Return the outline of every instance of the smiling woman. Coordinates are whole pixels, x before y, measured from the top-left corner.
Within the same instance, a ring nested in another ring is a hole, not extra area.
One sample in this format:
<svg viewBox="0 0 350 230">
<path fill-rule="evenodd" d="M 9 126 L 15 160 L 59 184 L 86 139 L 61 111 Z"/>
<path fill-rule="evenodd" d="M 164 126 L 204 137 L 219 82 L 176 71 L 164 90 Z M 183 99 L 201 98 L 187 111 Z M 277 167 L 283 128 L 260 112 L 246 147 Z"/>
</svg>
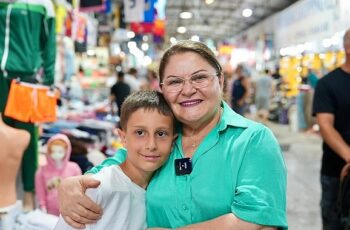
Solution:
<svg viewBox="0 0 350 230">
<path fill-rule="evenodd" d="M 160 63 L 159 72 L 162 92 L 176 119 L 181 123 L 178 128 L 178 136 L 172 147 L 172 151 L 167 161 L 154 175 L 147 188 L 146 198 L 147 224 L 149 228 L 204 229 L 287 229 L 286 210 L 286 170 L 281 150 L 275 138 L 270 130 L 264 126 L 249 120 L 237 114 L 222 100 L 223 76 L 221 67 L 212 51 L 203 43 L 192 41 L 181 41 L 166 50 Z M 62 213 L 68 223 L 76 227 L 83 227 L 85 223 L 90 223 L 99 218 L 101 209 L 98 205 L 86 199 L 82 192 L 85 187 L 93 187 L 94 182 L 87 176 L 63 181 L 60 191 Z M 126 154 L 126 150 L 121 150 L 112 158 L 107 160 L 90 173 L 95 173 L 105 166 L 119 164 Z M 124 212 L 106 214 L 118 216 Z M 179 85 L 171 90 L 172 84 Z"/>
</svg>

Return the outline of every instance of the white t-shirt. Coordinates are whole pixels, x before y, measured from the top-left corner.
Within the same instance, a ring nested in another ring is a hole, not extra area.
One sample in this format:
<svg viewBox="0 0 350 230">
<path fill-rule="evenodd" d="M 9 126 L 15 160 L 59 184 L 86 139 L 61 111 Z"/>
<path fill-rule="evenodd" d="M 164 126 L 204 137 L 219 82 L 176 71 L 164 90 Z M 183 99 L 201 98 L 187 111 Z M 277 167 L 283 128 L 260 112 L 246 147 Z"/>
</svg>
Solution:
<svg viewBox="0 0 350 230">
<path fill-rule="evenodd" d="M 124 173 L 119 166 L 113 165 L 114 166 L 105 167 L 99 172 L 93 175 L 92 177 L 102 182 L 99 187 L 95 189 L 89 189 L 85 192 L 90 198 L 102 207 L 103 211 L 102 218 L 95 224 L 87 225 L 86 230 L 101 229 L 137 230 L 143 230 L 147 228 L 146 223 L 145 191 L 145 190 L 134 183 Z M 68 230 L 73 229 L 60 217 L 55 229 L 60 230 Z"/>
</svg>

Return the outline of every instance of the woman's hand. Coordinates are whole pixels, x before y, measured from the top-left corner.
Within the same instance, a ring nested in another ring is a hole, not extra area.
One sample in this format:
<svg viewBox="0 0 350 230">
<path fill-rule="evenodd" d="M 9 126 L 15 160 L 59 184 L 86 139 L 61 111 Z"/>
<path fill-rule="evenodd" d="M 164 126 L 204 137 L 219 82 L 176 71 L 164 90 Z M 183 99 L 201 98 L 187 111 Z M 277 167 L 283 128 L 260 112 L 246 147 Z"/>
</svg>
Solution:
<svg viewBox="0 0 350 230">
<path fill-rule="evenodd" d="M 86 188 L 95 188 L 99 186 L 100 182 L 97 180 L 93 179 L 86 175 L 82 176 L 71 177 L 63 180 L 58 189 L 59 202 L 60 212 L 66 223 L 75 228 L 81 229 L 85 228 L 85 224 L 89 224 L 94 223 L 101 217 L 102 213 L 102 209 L 87 196 L 85 194 Z"/>
</svg>

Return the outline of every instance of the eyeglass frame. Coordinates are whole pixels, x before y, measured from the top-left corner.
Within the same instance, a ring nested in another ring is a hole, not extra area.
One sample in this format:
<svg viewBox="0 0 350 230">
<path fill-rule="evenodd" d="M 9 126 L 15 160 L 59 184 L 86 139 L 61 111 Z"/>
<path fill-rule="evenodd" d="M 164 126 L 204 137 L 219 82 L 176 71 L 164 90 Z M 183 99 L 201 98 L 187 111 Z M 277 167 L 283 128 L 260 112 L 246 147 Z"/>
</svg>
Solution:
<svg viewBox="0 0 350 230">
<path fill-rule="evenodd" d="M 216 77 L 220 77 L 220 73 L 216 72 L 217 73 L 204 73 L 198 72 L 200 73 L 191 74 L 189 78 L 187 78 L 176 76 L 171 76 L 172 78 L 181 79 L 182 81 L 182 85 L 178 90 L 174 91 L 167 91 L 174 93 L 182 91 L 184 86 L 187 80 L 188 81 L 189 81 L 192 87 L 196 89 L 205 88 L 209 86 L 209 82 L 213 80 Z M 205 75 L 210 77 L 212 78 L 208 80 L 208 84 L 204 86 L 199 87 L 194 85 L 192 81 L 194 80 L 191 78 L 197 75 L 201 75 L 199 74 Z M 158 84 L 166 88 L 166 87 L 164 83 L 166 82 L 164 81 Z M 167 79 L 169 79 L 168 77 Z"/>
</svg>

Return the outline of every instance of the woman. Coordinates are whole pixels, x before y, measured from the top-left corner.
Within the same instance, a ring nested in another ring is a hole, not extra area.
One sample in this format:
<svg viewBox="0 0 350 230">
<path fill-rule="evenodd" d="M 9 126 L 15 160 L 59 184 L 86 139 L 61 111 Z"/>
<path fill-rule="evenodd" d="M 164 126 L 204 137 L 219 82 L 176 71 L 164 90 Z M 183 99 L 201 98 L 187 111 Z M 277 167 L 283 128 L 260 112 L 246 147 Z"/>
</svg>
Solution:
<svg viewBox="0 0 350 230">
<path fill-rule="evenodd" d="M 268 229 L 287 228 L 286 213 L 286 169 L 279 145 L 270 130 L 262 125 L 248 120 L 233 112 L 222 99 L 223 76 L 221 67 L 211 50 L 200 42 L 188 41 L 181 41 L 167 50 L 161 60 L 159 70 L 161 89 L 175 116 L 181 123 L 179 134 L 168 161 L 154 176 L 147 189 L 147 222 L 149 227 L 188 229 Z M 100 216 L 102 210 L 82 194 L 87 187 L 97 187 L 99 183 L 86 176 L 68 179 L 61 184 L 60 191 L 61 212 L 66 221 L 74 227 L 81 228 L 84 223 L 90 223 L 96 221 Z M 110 165 L 122 160 L 124 150 L 108 160 L 103 165 Z M 103 166 L 99 166 L 94 172 Z"/>
<path fill-rule="evenodd" d="M 233 82 L 232 86 L 231 99 L 231 105 L 233 110 L 237 113 L 243 116 L 246 108 L 247 107 L 246 100 L 249 96 L 249 94 L 250 82 L 248 78 L 247 73 L 245 73 L 243 65 L 238 65 L 236 69 L 237 79 Z"/>
</svg>

